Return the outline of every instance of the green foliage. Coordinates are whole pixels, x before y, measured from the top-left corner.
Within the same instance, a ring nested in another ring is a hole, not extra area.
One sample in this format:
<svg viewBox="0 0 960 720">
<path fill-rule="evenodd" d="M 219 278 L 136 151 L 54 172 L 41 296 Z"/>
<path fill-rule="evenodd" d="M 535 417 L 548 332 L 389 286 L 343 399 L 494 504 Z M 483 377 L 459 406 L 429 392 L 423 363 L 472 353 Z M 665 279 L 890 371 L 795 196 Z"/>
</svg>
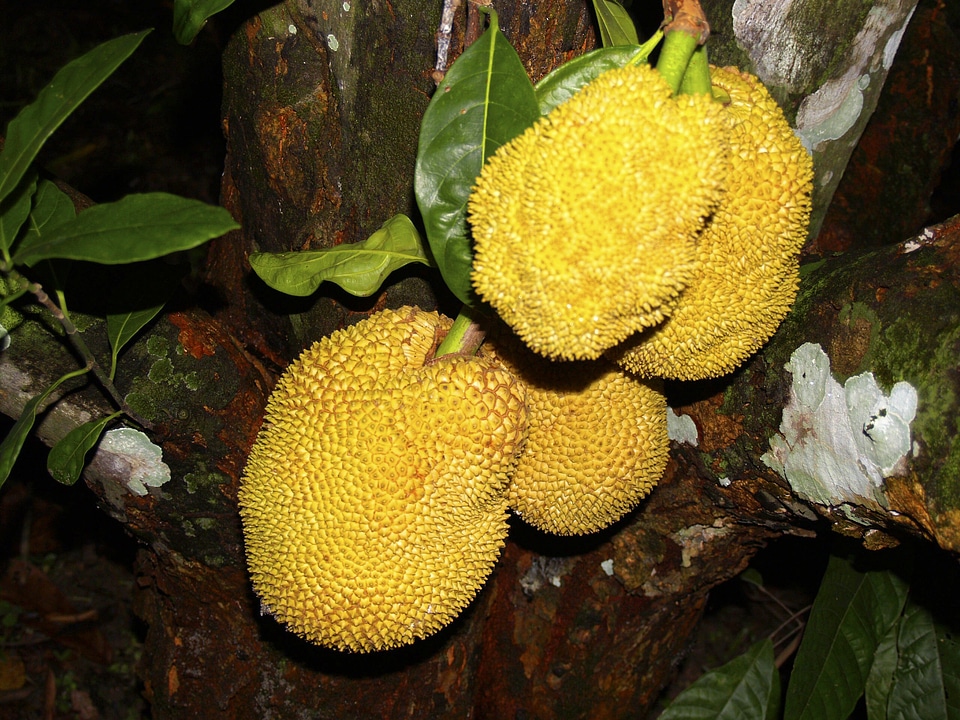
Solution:
<svg viewBox="0 0 960 720">
<path fill-rule="evenodd" d="M 429 266 L 430 261 L 423 241 L 410 219 L 399 213 L 387 221 L 365 241 L 311 251 L 272 253 L 252 253 L 249 258 L 252 267 L 259 277 L 273 289 L 293 296 L 306 296 L 312 294 L 323 281 L 331 281 L 356 296 L 368 296 L 376 292 L 390 273 L 410 263 L 418 262 Z"/>
<path fill-rule="evenodd" d="M 499 30 L 496 13 L 489 9 L 490 25 L 486 32 L 457 59 L 437 89 L 422 119 L 414 181 L 415 192 L 432 254 L 446 284 L 461 301 L 469 305 L 476 303 L 470 277 L 472 267 L 472 250 L 466 223 L 466 206 L 472 187 L 485 161 L 501 146 L 522 132 L 540 117 L 536 94 L 517 53 Z"/>
<path fill-rule="evenodd" d="M 860 570 L 846 558 L 832 556 L 810 616 L 808 627 L 798 653 L 786 697 L 784 717 L 789 720 L 841 720 L 847 718 L 864 692 L 868 673 L 880 642 L 899 617 L 907 597 L 907 583 L 889 570 Z"/>
<path fill-rule="evenodd" d="M 860 700 L 864 697 L 868 720 L 891 720 L 905 718 L 937 718 L 960 719 L 960 641 L 949 627 L 920 602 L 912 599 L 906 575 L 910 560 L 901 553 L 870 554 L 864 550 L 855 558 L 832 555 L 818 593 L 790 676 L 782 718 L 786 719 L 842 720 L 849 717 Z M 705 674 L 674 700 L 660 718 L 667 720 L 686 718 L 775 718 L 780 695 L 761 682 L 772 668 L 772 647 L 767 639 L 723 667 Z"/>
<path fill-rule="evenodd" d="M 909 718 L 960 718 L 960 643 L 951 629 L 938 620 L 924 607 L 909 600 L 898 623 L 890 629 L 889 641 L 883 648 L 883 655 L 878 654 L 873 665 L 882 664 L 875 683 L 873 671 L 867 683 L 866 697 L 869 719 L 874 720 Z"/>
<path fill-rule="evenodd" d="M 63 375 L 39 394 L 28 400 L 11 430 L 0 444 L 0 487 L 6 481 L 19 454 L 23 445 L 33 428 L 39 408 L 56 388 L 68 380 L 81 375 L 89 371 L 88 366 Z"/>
<path fill-rule="evenodd" d="M 664 713 L 660 715 L 660 720 L 740 720 L 747 718 L 773 720 L 779 708 L 780 696 L 779 674 L 775 665 L 772 641 L 766 639 L 756 644 L 745 653 L 725 665 L 702 676 L 673 701 Z"/>
<path fill-rule="evenodd" d="M 108 416 L 87 422 L 75 428 L 53 446 L 47 457 L 47 469 L 51 476 L 60 483 L 67 485 L 74 485 L 81 475 L 85 462 L 87 453 L 97 444 L 104 430 L 109 423 L 122 413 L 118 411 Z"/>
<path fill-rule="evenodd" d="M 68 338 L 86 362 L 84 367 L 66 374 L 27 402 L 9 434 L 0 445 L 0 486 L 6 481 L 42 405 L 63 382 L 92 370 L 119 407 L 131 415 L 112 383 L 120 348 L 160 311 L 162 304 L 127 310 L 107 317 L 107 331 L 111 346 L 111 368 L 109 376 L 103 372 L 67 313 L 63 289 L 52 266 L 46 268 L 52 276 L 58 305 L 39 285 L 21 273 L 43 261 L 86 261 L 107 265 L 125 265 L 188 250 L 238 227 L 225 209 L 163 193 L 131 195 L 116 202 L 93 206 L 77 214 L 72 200 L 51 181 L 39 179 L 33 163 L 47 139 L 92 91 L 96 89 L 138 46 L 149 30 L 109 40 L 64 66 L 38 96 L 7 125 L 5 145 L 0 153 L 0 272 L 3 276 L 4 304 L 29 292 L 60 321 Z M 86 453 L 95 445 L 106 425 L 120 413 L 94 420 L 70 433 L 51 452 L 48 464 L 51 473 L 61 482 L 72 483 L 79 477 Z"/>
<path fill-rule="evenodd" d="M 224 208 L 211 206 L 199 201 L 158 192 L 129 195 L 115 202 L 95 205 L 82 211 L 74 219 L 54 225 L 33 240 L 25 238 L 13 255 L 12 263 L 32 266 L 41 260 L 58 259 L 82 260 L 105 264 L 125 264 L 153 259 L 175 252 L 188 250 L 239 227 Z"/>
<path fill-rule="evenodd" d="M 556 107 L 570 98 L 586 85 L 605 71 L 622 67 L 631 64 L 645 63 L 650 53 L 661 37 L 659 33 L 642 46 L 634 45 L 623 45 L 598 49 L 584 54 L 558 67 L 543 78 L 535 87 L 535 91 L 541 114 L 546 115 Z"/>
<path fill-rule="evenodd" d="M 0 157 L 0 204 L 15 191 L 45 142 L 70 114 L 108 77 L 130 56 L 150 30 L 119 37 L 104 43 L 64 66 L 39 94 L 36 100 L 22 110 L 8 125 L 5 136 L 5 145 Z M 9 250 L 9 246 L 4 246 L 3 251 Z"/>
<path fill-rule="evenodd" d="M 106 314 L 106 327 L 111 349 L 111 367 L 109 375 L 111 380 L 115 377 L 117 361 L 120 350 L 144 327 L 155 318 L 164 307 L 162 303 L 149 307 L 118 314 Z"/>
<path fill-rule="evenodd" d="M 175 0 L 173 10 L 173 33 L 178 42 L 182 44 L 189 44 L 194 39 L 208 19 L 215 14 L 230 6 L 234 0 Z"/>
<path fill-rule="evenodd" d="M 638 45 L 639 41 L 635 26 L 626 9 L 617 0 L 593 0 L 603 47 L 609 47 L 621 45 Z"/>
</svg>

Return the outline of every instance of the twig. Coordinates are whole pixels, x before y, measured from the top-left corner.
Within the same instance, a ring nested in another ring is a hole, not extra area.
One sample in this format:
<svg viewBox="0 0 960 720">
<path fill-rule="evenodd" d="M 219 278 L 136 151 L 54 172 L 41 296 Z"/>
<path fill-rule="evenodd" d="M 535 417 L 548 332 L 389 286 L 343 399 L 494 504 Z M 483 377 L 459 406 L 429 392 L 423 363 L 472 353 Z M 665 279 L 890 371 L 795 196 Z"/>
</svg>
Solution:
<svg viewBox="0 0 960 720">
<path fill-rule="evenodd" d="M 25 287 L 59 322 L 71 344 L 93 372 L 101 386 L 110 396 L 116 406 L 135 422 L 146 429 L 153 429 L 152 423 L 138 415 L 126 402 L 87 346 L 74 323 L 49 296 L 40 284 L 28 280 L 20 276 L 21 282 L 26 283 Z"/>
<path fill-rule="evenodd" d="M 452 39 L 453 24 L 456 11 L 460 6 L 462 0 L 444 0 L 440 23 L 437 35 L 437 58 L 433 78 L 438 85 L 443 78 L 446 71 L 448 57 Z"/>
</svg>

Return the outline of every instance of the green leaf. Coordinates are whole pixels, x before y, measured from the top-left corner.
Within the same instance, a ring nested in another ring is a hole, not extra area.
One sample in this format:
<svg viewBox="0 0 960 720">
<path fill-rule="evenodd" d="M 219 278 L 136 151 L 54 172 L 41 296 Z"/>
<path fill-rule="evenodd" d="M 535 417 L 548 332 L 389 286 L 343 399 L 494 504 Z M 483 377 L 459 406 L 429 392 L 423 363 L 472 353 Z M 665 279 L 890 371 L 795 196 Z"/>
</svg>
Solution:
<svg viewBox="0 0 960 720">
<path fill-rule="evenodd" d="M 603 47 L 608 47 L 620 45 L 639 45 L 639 39 L 633 22 L 625 8 L 619 3 L 614 0 L 593 0 L 594 9 L 596 13 Z"/>
<path fill-rule="evenodd" d="M 867 717 L 871 720 L 885 720 L 887 716 L 886 709 L 893 676 L 896 669 L 898 656 L 897 645 L 897 637 L 899 630 L 899 621 L 891 626 L 889 630 L 880 641 L 874 654 L 874 658 L 867 677 L 865 687 L 865 702 L 867 710 Z"/>
<path fill-rule="evenodd" d="M 85 373 L 90 369 L 85 367 L 62 376 L 42 392 L 27 401 L 19 417 L 7 435 L 0 444 L 0 488 L 6 482 L 25 441 L 34 426 L 38 409 L 54 390 L 67 380 Z"/>
<path fill-rule="evenodd" d="M 615 68 L 620 68 L 632 63 L 637 64 L 645 61 L 655 44 L 648 43 L 644 46 L 626 45 L 598 49 L 577 57 L 555 69 L 538 82 L 535 89 L 541 113 L 546 115 L 557 106 L 567 100 L 602 73 Z"/>
<path fill-rule="evenodd" d="M 774 720 L 778 712 L 780 695 L 778 670 L 775 665 L 772 641 L 767 639 L 755 644 L 745 653 L 719 668 L 706 673 L 672 701 L 660 716 L 660 720 L 742 720 L 746 718 Z"/>
<path fill-rule="evenodd" d="M 17 252 L 43 241 L 52 230 L 62 224 L 75 218 L 77 213 L 73 201 L 51 181 L 41 180 L 34 198 L 33 208 L 30 214 L 27 229 L 17 247 Z"/>
<path fill-rule="evenodd" d="M 908 586 L 898 575 L 889 570 L 859 570 L 846 558 L 832 556 L 813 607 L 795 663 L 786 697 L 784 720 L 846 720 L 864 691 L 867 677 L 880 641 L 897 621 L 906 599 Z"/>
<path fill-rule="evenodd" d="M 890 720 L 939 718 L 953 720 L 960 717 L 960 644 L 947 627 L 934 619 L 930 612 L 919 604 L 909 602 L 900 621 L 897 640 L 898 662 L 891 681 L 885 717 Z"/>
<path fill-rule="evenodd" d="M 64 485 L 73 485 L 79 479 L 86 461 L 86 455 L 98 442 L 107 424 L 122 413 L 118 411 L 109 416 L 85 423 L 75 428 L 53 446 L 48 455 L 47 464 L 48 471 L 53 478 Z"/>
<path fill-rule="evenodd" d="M 111 367 L 109 376 L 111 380 L 115 375 L 117 359 L 121 349 L 145 326 L 163 309 L 163 303 L 151 307 L 119 314 L 107 314 L 106 319 L 107 332 L 111 348 Z"/>
<path fill-rule="evenodd" d="M 293 296 L 306 296 L 312 294 L 323 281 L 332 281 L 355 296 L 369 296 L 376 292 L 390 273 L 399 268 L 414 262 L 431 265 L 424 244 L 412 222 L 405 215 L 399 214 L 387 221 L 365 241 L 313 251 L 274 253 L 252 253 L 248 259 L 259 277 L 273 289 Z"/>
<path fill-rule="evenodd" d="M 102 44 L 64 66 L 40 93 L 35 101 L 21 110 L 7 127 L 5 146 L 0 154 L 0 203 L 15 190 L 43 145 L 50 136 L 75 109 L 135 50 L 150 30 L 118 37 Z"/>
<path fill-rule="evenodd" d="M 42 260 L 57 258 L 89 261 L 105 264 L 120 264 L 143 261 L 190 249 L 239 227 L 225 209 L 198 201 L 164 193 L 146 193 L 127 196 L 116 202 L 95 205 L 82 211 L 74 220 L 57 225 L 42 240 L 17 249 L 14 255 L 14 263 L 34 264 Z"/>
<path fill-rule="evenodd" d="M 472 250 L 467 230 L 466 205 L 474 183 L 486 159 L 502 145 L 521 133 L 540 117 L 536 95 L 520 59 L 498 28 L 496 13 L 491 10 L 489 29 L 456 60 L 434 94 L 422 120 L 414 182 L 416 195 L 432 254 L 448 287 L 463 303 L 472 304 L 476 302 L 471 283 Z"/>
<path fill-rule="evenodd" d="M 192 41 L 209 18 L 232 4 L 234 0 L 175 0 L 174 4 L 173 25 L 173 33 L 178 42 L 185 45 Z"/>
<path fill-rule="evenodd" d="M 15 191 L 0 204 L 0 251 L 5 254 L 13 244 L 30 212 L 37 186 L 37 174 L 33 173 L 32 177 L 26 178 L 19 184 Z"/>
</svg>

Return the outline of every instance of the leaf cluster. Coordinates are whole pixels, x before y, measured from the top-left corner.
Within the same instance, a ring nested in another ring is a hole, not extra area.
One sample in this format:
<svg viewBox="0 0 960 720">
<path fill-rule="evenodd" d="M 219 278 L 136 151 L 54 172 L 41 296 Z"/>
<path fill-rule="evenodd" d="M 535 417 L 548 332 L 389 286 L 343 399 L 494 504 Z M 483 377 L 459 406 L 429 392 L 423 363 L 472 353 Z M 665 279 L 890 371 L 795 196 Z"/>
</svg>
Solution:
<svg viewBox="0 0 960 720">
<path fill-rule="evenodd" d="M 118 356 L 125 344 L 160 312 L 162 304 L 135 308 L 105 317 L 111 352 L 109 373 L 101 369 L 70 317 L 64 293 L 56 279 L 73 260 L 109 265 L 123 265 L 155 259 L 175 252 L 189 250 L 238 227 L 225 209 L 165 193 L 132 194 L 115 202 L 96 205 L 77 213 L 72 200 L 50 180 L 42 178 L 34 163 L 42 147 L 63 121 L 135 51 L 150 30 L 118 37 L 100 45 L 64 66 L 31 104 L 27 106 L 7 125 L 5 142 L 0 153 L 0 272 L 5 276 L 3 307 L 29 293 L 52 313 L 87 364 L 64 375 L 27 402 L 18 420 L 0 445 L 0 486 L 6 479 L 45 401 L 66 381 L 92 371 L 123 412 L 129 412 L 113 386 Z M 120 412 L 88 422 L 67 435 L 51 450 L 47 467 L 57 480 L 70 484 L 79 478 L 85 455 L 94 446 L 108 423 L 118 416 Z M 28 276 L 41 267 L 54 278 L 55 302 L 40 285 Z M 52 270 L 51 262 L 56 260 L 58 270 Z"/>
<path fill-rule="evenodd" d="M 904 718 L 960 718 L 960 643 L 949 628 L 911 594 L 908 563 L 899 555 L 878 567 L 876 558 L 862 552 L 856 556 L 832 555 L 816 598 L 789 679 L 781 712 L 780 677 L 771 639 L 766 638 L 729 663 L 703 675 L 673 701 L 661 715 L 661 720 L 732 718 L 757 718 L 793 720 L 846 720 L 863 698 L 869 720 Z"/>
</svg>

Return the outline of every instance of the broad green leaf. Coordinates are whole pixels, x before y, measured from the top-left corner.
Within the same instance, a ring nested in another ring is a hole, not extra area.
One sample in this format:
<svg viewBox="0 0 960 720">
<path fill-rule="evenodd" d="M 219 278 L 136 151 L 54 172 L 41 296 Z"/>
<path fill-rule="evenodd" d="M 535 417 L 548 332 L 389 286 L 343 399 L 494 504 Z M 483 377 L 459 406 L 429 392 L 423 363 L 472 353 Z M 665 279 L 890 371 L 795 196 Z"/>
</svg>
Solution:
<svg viewBox="0 0 960 720">
<path fill-rule="evenodd" d="M 847 558 L 832 556 L 813 607 L 793 669 L 786 697 L 784 720 L 846 720 L 864 691 L 867 677 L 879 644 L 899 616 L 906 600 L 908 585 L 891 570 L 859 570 Z"/>
<path fill-rule="evenodd" d="M 135 50 L 150 30 L 119 37 L 101 44 L 63 67 L 40 93 L 35 101 L 21 110 L 7 126 L 5 145 L 0 155 L 0 203 L 15 190 L 43 145 L 50 136 L 75 109 Z"/>
<path fill-rule="evenodd" d="M 368 296 L 376 292 L 390 273 L 410 263 L 431 264 L 424 244 L 412 222 L 405 215 L 399 214 L 390 219 L 365 241 L 313 251 L 274 253 L 252 253 L 248 259 L 259 277 L 273 289 L 293 296 L 306 296 L 312 294 L 324 280 L 333 282 L 352 294 L 358 296 Z"/>
<path fill-rule="evenodd" d="M 39 241 L 17 249 L 13 262 L 32 265 L 42 260 L 57 258 L 89 261 L 106 264 L 120 264 L 143 261 L 190 249 L 239 227 L 225 209 L 198 201 L 164 193 L 146 193 L 127 196 L 116 202 L 95 205 L 82 211 L 74 220 L 57 225 Z"/>
<path fill-rule="evenodd" d="M 7 435 L 0 444 L 0 488 L 6 482 L 25 441 L 34 426 L 38 409 L 54 390 L 67 380 L 87 372 L 89 368 L 83 368 L 64 375 L 39 394 L 27 401 L 19 417 Z"/>
<path fill-rule="evenodd" d="M 111 347 L 111 367 L 109 376 L 111 380 L 115 375 L 117 359 L 120 351 L 128 342 L 162 310 L 164 304 L 159 304 L 151 307 L 119 314 L 110 314 L 106 316 L 107 333 Z"/>
<path fill-rule="evenodd" d="M 42 242 L 54 228 L 76 217 L 76 210 L 73 201 L 51 181 L 41 180 L 34 198 L 33 208 L 30 214 L 26 231 L 16 248 L 16 254 L 33 245 Z"/>
<path fill-rule="evenodd" d="M 0 251 L 7 252 L 13 244 L 29 214 L 33 203 L 33 198 L 37 188 L 37 180 L 34 172 L 33 177 L 25 178 L 11 195 L 0 204 Z"/>
<path fill-rule="evenodd" d="M 586 85 L 607 70 L 623 67 L 630 63 L 644 62 L 655 44 L 649 46 L 625 45 L 598 49 L 580 56 L 558 67 L 539 81 L 535 89 L 541 113 L 546 115 L 557 106 L 566 101 Z"/>
<path fill-rule="evenodd" d="M 625 8 L 615 0 L 592 0 L 597 16 L 598 24 L 601 36 L 602 46 L 607 47 L 622 45 L 638 45 L 639 41 L 634 24 Z"/>
<path fill-rule="evenodd" d="M 173 33 L 178 42 L 185 45 L 190 43 L 195 37 L 209 18 L 232 4 L 234 0 L 175 0 L 173 11 Z"/>
<path fill-rule="evenodd" d="M 416 195 L 432 254 L 448 287 L 464 304 L 476 303 L 471 283 L 472 251 L 467 229 L 466 205 L 474 183 L 486 159 L 502 145 L 521 133 L 540 117 L 535 92 L 518 55 L 499 30 L 496 13 L 490 10 L 490 28 L 457 59 L 437 89 L 422 119 L 414 181 Z"/>
<path fill-rule="evenodd" d="M 890 686 L 885 717 L 891 720 L 940 718 L 950 720 L 960 719 L 960 642 L 949 629 L 935 619 L 928 610 L 918 604 L 908 603 L 900 622 L 897 641 L 898 661 Z"/>
<path fill-rule="evenodd" d="M 885 720 L 887 716 L 886 710 L 892 679 L 897 666 L 897 638 L 899 631 L 899 621 L 891 626 L 889 630 L 880 641 L 874 654 L 874 658 L 867 677 L 865 687 L 865 702 L 867 710 L 867 715 L 870 720 Z"/>
<path fill-rule="evenodd" d="M 53 446 L 48 455 L 47 464 L 48 471 L 53 478 L 64 485 L 74 485 L 79 478 L 84 467 L 87 453 L 97 444 L 107 424 L 122 413 L 116 412 L 109 416 L 85 423 L 75 428 Z"/>
<path fill-rule="evenodd" d="M 758 720 L 774 720 L 778 713 L 780 696 L 778 671 L 774 662 L 773 644 L 767 639 L 753 645 L 747 652 L 724 665 L 703 675 L 672 701 L 660 716 L 660 720 L 743 720 L 748 718 Z"/>
</svg>

